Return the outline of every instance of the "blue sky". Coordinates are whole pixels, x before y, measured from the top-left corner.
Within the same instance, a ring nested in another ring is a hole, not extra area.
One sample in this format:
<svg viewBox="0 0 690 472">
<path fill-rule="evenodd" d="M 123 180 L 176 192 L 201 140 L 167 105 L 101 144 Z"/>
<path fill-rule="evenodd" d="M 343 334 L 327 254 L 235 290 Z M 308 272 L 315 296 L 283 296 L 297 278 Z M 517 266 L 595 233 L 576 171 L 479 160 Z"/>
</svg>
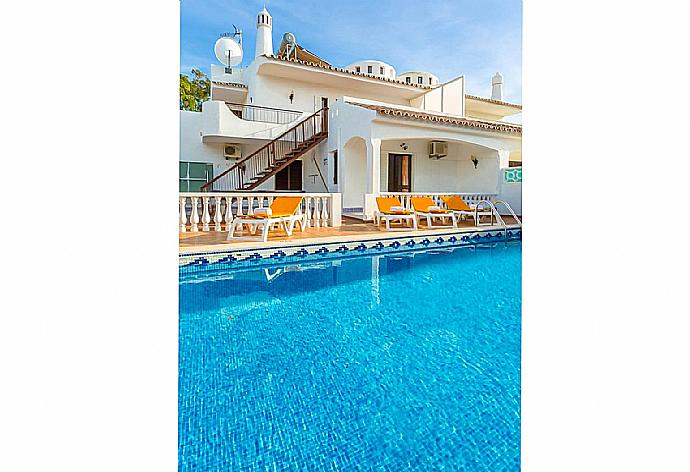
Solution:
<svg viewBox="0 0 690 472">
<path fill-rule="evenodd" d="M 504 75 L 504 100 L 521 103 L 521 44 L 522 2 L 518 0 L 358 0 L 336 1 L 296 0 L 266 0 L 265 5 L 273 17 L 273 40 L 276 53 L 283 33 L 289 31 L 295 34 L 298 43 L 339 68 L 359 60 L 376 59 L 392 64 L 399 74 L 412 69 L 433 72 L 443 82 L 465 74 L 468 94 L 491 96 L 491 76 L 498 70 Z M 243 66 L 253 59 L 255 43 L 256 16 L 265 2 L 252 0 L 181 0 L 181 25 L 180 64 L 182 73 L 188 73 L 193 66 L 209 74 L 211 63 L 217 63 L 213 51 L 215 41 L 221 33 L 233 30 L 232 23 L 242 30 L 245 56 Z"/>
</svg>

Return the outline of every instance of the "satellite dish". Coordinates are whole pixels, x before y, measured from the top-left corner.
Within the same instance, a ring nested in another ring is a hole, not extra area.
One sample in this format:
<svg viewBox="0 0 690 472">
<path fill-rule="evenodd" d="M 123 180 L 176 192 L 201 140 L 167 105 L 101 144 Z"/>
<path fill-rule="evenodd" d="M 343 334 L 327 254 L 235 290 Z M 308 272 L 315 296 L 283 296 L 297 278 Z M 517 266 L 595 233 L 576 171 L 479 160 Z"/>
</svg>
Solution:
<svg viewBox="0 0 690 472">
<path fill-rule="evenodd" d="M 242 61 L 243 53 L 241 45 L 230 37 L 225 36 L 220 38 L 215 42 L 214 50 L 216 57 L 221 63 L 227 66 L 233 66 L 237 65 Z"/>
</svg>

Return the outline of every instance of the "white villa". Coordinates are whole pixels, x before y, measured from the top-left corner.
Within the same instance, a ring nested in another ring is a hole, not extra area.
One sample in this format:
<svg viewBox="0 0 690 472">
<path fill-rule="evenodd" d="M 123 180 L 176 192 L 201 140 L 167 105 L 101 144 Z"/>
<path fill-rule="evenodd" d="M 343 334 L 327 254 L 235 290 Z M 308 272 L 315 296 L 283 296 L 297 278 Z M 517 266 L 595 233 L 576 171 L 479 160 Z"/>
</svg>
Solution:
<svg viewBox="0 0 690 472">
<path fill-rule="evenodd" d="M 342 214 L 371 220 L 375 209 L 375 197 L 389 192 L 398 194 L 413 193 L 432 194 L 447 193 L 496 195 L 509 202 L 519 215 L 521 209 L 519 192 L 505 184 L 521 180 L 521 157 L 522 126 L 505 120 L 522 112 L 521 105 L 503 101 L 503 77 L 498 73 L 491 79 L 492 93 L 490 99 L 466 94 L 464 75 L 442 84 L 433 72 L 417 71 L 398 73 L 392 65 L 376 60 L 363 60 L 344 67 L 334 66 L 301 46 L 292 33 L 285 33 L 277 48 L 273 47 L 272 17 L 264 7 L 257 15 L 257 38 L 254 58 L 247 67 L 234 66 L 241 42 L 225 36 L 216 43 L 216 55 L 229 55 L 226 63 L 211 66 L 211 98 L 203 104 L 201 112 L 181 111 L 180 172 L 180 192 L 294 192 L 339 194 Z M 228 47 L 230 40 L 238 46 Z"/>
</svg>

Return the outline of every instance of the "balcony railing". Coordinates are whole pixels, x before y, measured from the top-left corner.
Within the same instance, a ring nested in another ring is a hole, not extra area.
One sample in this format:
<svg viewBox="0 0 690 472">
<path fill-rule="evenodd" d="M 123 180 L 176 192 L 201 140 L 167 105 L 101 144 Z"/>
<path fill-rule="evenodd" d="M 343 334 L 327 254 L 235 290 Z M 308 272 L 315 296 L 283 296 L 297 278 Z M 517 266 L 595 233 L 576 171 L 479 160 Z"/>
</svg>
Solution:
<svg viewBox="0 0 690 472">
<path fill-rule="evenodd" d="M 285 124 L 290 123 L 296 120 L 302 115 L 301 111 L 265 107 L 253 105 L 240 104 L 225 102 L 232 113 L 243 120 L 279 124 Z"/>
<path fill-rule="evenodd" d="M 299 196 L 304 197 L 297 212 L 304 217 L 305 227 L 336 227 L 341 225 L 341 195 L 337 193 L 290 193 L 248 192 L 208 193 L 186 192 L 179 194 L 179 232 L 186 232 L 228 231 L 233 219 L 239 214 L 253 214 L 256 208 L 270 206 L 274 198 L 278 196 Z"/>
</svg>

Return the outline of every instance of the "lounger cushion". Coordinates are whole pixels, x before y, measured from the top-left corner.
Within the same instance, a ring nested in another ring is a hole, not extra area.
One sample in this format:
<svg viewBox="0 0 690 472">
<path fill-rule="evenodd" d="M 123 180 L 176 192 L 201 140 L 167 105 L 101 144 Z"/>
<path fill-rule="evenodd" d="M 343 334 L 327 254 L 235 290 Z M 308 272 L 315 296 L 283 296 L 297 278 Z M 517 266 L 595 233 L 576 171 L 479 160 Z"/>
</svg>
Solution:
<svg viewBox="0 0 690 472">
<path fill-rule="evenodd" d="M 440 209 L 433 200 L 429 197 L 411 197 L 411 202 L 415 211 L 419 212 L 428 213 L 444 213 L 447 211 Z M 439 210 L 431 210 L 431 208 L 435 208 Z"/>
<path fill-rule="evenodd" d="M 263 215 L 268 216 L 270 217 L 273 213 L 271 208 L 258 208 L 254 210 L 254 214 L 257 215 Z"/>
<path fill-rule="evenodd" d="M 402 207 L 400 200 L 396 197 L 376 197 L 376 200 L 378 208 L 381 213 L 391 213 L 393 207 Z"/>
<path fill-rule="evenodd" d="M 467 205 L 461 197 L 457 196 L 451 196 L 447 197 L 442 197 L 442 199 L 449 209 L 456 211 L 472 211 L 472 208 Z"/>
<path fill-rule="evenodd" d="M 288 197 L 280 196 L 275 198 L 270 206 L 272 213 L 272 217 L 279 217 L 290 216 L 296 212 L 302 200 L 302 197 Z"/>
</svg>

